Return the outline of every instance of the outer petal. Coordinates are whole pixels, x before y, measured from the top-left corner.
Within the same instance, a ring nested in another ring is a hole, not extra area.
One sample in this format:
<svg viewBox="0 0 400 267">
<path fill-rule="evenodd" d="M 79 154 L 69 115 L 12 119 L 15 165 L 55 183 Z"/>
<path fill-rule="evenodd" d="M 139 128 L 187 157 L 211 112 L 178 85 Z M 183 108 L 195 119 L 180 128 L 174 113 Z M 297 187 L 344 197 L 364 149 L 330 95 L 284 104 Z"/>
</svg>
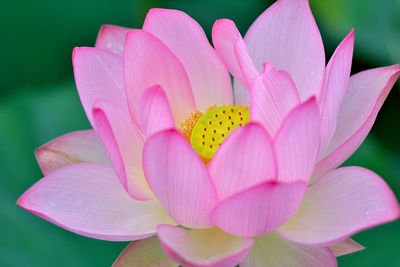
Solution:
<svg viewBox="0 0 400 267">
<path fill-rule="evenodd" d="M 130 267 L 134 266 L 153 267 L 178 267 L 178 264 L 173 262 L 168 256 L 166 256 L 160 245 L 159 239 L 154 236 L 147 239 L 140 240 L 132 242 L 125 248 L 116 260 L 112 266 L 115 267 Z"/>
<path fill-rule="evenodd" d="M 146 90 L 142 96 L 140 112 L 140 118 L 141 128 L 146 136 L 149 136 L 159 131 L 174 127 L 175 124 L 168 100 L 163 89 L 157 85 Z"/>
<path fill-rule="evenodd" d="M 352 30 L 340 44 L 337 48 L 329 62 L 325 71 L 325 76 L 319 99 L 319 104 L 321 112 L 321 140 L 320 151 L 323 151 L 329 143 L 335 131 L 337 117 L 343 97 L 347 90 L 349 81 L 351 66 L 354 44 L 354 31 Z"/>
<path fill-rule="evenodd" d="M 103 240 L 120 241 L 136 240 L 148 237 L 154 234 L 158 223 L 173 223 L 165 211 L 157 200 L 147 201 L 136 201 L 131 198 L 120 184 L 113 170 L 108 167 L 92 163 L 81 163 L 67 166 L 55 171 L 39 181 L 23 194 L 18 201 L 18 205 L 29 211 L 66 229 L 82 235 Z"/>
<path fill-rule="evenodd" d="M 125 55 L 124 56 L 125 80 L 130 112 L 136 122 L 140 122 L 140 112 L 139 110 L 142 93 L 147 89 L 155 85 L 159 85 L 163 88 L 168 99 L 176 122 L 180 122 L 186 118 L 190 113 L 195 111 L 196 108 L 189 79 L 183 66 L 176 56 L 161 41 L 151 34 L 141 30 L 132 30 L 127 34 Z"/>
<path fill-rule="evenodd" d="M 144 141 L 142 134 L 138 128 L 127 115 L 121 112 L 121 110 L 110 105 L 106 102 L 102 101 L 96 103 L 93 113 L 96 127 L 115 169 L 116 170 L 121 182 L 131 196 L 136 199 L 143 200 L 154 198 L 154 196 L 150 189 L 144 176 L 141 160 L 141 155 L 143 147 Z"/>
<path fill-rule="evenodd" d="M 325 65 L 325 58 L 322 40 L 309 6 L 308 0 L 279 0 L 269 8 L 253 23 L 245 37 L 245 41 L 249 50 L 250 56 L 254 61 L 258 70 L 261 70 L 264 62 L 268 61 L 278 68 L 287 71 L 294 80 L 300 95 L 303 100 L 308 98 L 318 92 L 322 82 Z"/>
<path fill-rule="evenodd" d="M 192 228 L 199 228 L 211 225 L 210 218 L 210 214 L 217 201 L 217 194 L 208 173 L 203 161 L 199 157 L 187 141 L 177 130 L 172 129 L 152 135 L 146 142 L 143 153 L 143 160 L 144 170 L 148 181 L 154 193 L 176 221 L 185 226 Z"/>
<path fill-rule="evenodd" d="M 209 229 L 188 230 L 178 227 L 164 225 L 160 225 L 158 228 L 158 234 L 164 249 L 168 255 L 180 264 L 186 267 L 228 267 L 235 266 L 245 258 L 253 242 L 251 239 L 237 237 L 229 235 L 215 228 Z"/>
<path fill-rule="evenodd" d="M 393 194 L 383 180 L 375 174 L 368 170 L 357 167 L 344 167 L 328 173 L 310 187 L 298 212 L 287 224 L 280 228 L 280 233 L 286 238 L 294 241 L 312 245 L 329 245 L 337 243 L 362 230 L 370 227 L 391 221 L 398 218 L 400 213 L 399 206 Z"/>
<path fill-rule="evenodd" d="M 177 56 L 184 66 L 190 80 L 197 109 L 204 110 L 213 105 L 231 104 L 233 102 L 230 76 L 214 50 L 209 43 L 205 34 L 200 25 L 188 15 L 178 10 L 158 9 L 151 9 L 146 17 L 143 29 L 153 34 L 166 44 L 169 49 Z"/>
<path fill-rule="evenodd" d="M 42 146 L 35 151 L 36 157 L 42 171 L 46 175 L 60 168 L 74 163 L 85 162 L 89 162 L 98 163 L 104 165 L 109 165 L 111 164 L 100 140 L 93 130 L 87 130 L 85 131 L 80 131 L 72 132 L 57 138 Z"/>
<path fill-rule="evenodd" d="M 343 100 L 339 111 L 335 133 L 328 147 L 324 152 L 314 171 L 314 176 L 317 177 L 338 166 L 346 160 L 361 144 L 370 130 L 383 103 L 400 74 L 400 65 L 394 65 L 392 66 L 374 69 L 358 73 L 350 78 L 349 88 Z"/>
<path fill-rule="evenodd" d="M 243 236 L 258 236 L 275 230 L 289 219 L 296 211 L 300 203 L 307 188 L 307 184 L 303 182 L 299 181 L 291 183 L 280 183 L 274 182 L 264 183 L 236 194 L 223 201 L 217 205 L 213 212 L 212 219 L 215 225 L 227 232 L 234 235 Z"/>
<path fill-rule="evenodd" d="M 253 120 L 260 122 L 271 135 L 274 136 L 279 128 L 282 122 L 291 109 L 292 109 L 301 102 L 295 85 L 286 71 L 279 71 L 270 64 L 266 63 L 264 66 L 264 70 L 261 76 L 257 78 L 257 79 L 253 85 L 251 93 L 251 98 L 250 111 Z"/>
<path fill-rule="evenodd" d="M 298 106 L 289 113 L 275 137 L 274 143 L 277 163 L 278 167 L 278 177 L 279 181 L 293 181 L 302 180 L 307 182 L 310 177 L 316 160 L 319 147 L 319 133 L 320 119 L 317 105 L 315 99 L 311 97 L 311 99 Z"/>
<path fill-rule="evenodd" d="M 343 241 L 338 243 L 331 246 L 330 245 L 330 249 L 335 256 L 337 257 L 353 253 L 366 249 L 364 247 L 353 240 L 351 239 L 347 239 Z"/>
<path fill-rule="evenodd" d="M 247 48 L 234 22 L 227 19 L 220 19 L 214 23 L 212 31 L 212 37 L 215 48 L 218 54 L 219 54 L 227 68 L 240 83 L 250 89 L 254 80 L 258 77 L 258 72 L 253 63 L 253 62 L 248 53 Z"/>
<path fill-rule="evenodd" d="M 271 139 L 263 128 L 259 124 L 253 123 L 249 123 L 232 133 L 217 151 L 209 165 L 209 171 L 219 195 L 219 199 L 224 199 L 229 196 L 243 190 L 265 181 L 276 178 L 276 167 L 274 154 Z"/>
<path fill-rule="evenodd" d="M 112 52 L 122 56 L 124 52 L 125 39 L 126 35 L 130 29 L 131 28 L 119 27 L 121 26 L 107 25 L 103 25 L 100 30 L 97 37 L 95 47 L 98 48 Z"/>
<path fill-rule="evenodd" d="M 127 102 L 124 89 L 123 70 L 123 62 L 121 57 L 113 53 L 94 48 L 75 48 L 73 52 L 73 63 L 75 80 L 81 101 L 87 116 L 94 129 L 95 128 L 93 118 L 92 109 L 94 104 L 99 100 L 104 100 L 114 105 L 127 112 Z"/>
<path fill-rule="evenodd" d="M 271 234 L 258 238 L 257 238 L 248 256 L 240 266 L 243 267 L 306 267 L 336 267 L 337 265 L 336 258 L 328 248 L 306 246 L 288 241 L 281 238 L 275 234 Z"/>
</svg>

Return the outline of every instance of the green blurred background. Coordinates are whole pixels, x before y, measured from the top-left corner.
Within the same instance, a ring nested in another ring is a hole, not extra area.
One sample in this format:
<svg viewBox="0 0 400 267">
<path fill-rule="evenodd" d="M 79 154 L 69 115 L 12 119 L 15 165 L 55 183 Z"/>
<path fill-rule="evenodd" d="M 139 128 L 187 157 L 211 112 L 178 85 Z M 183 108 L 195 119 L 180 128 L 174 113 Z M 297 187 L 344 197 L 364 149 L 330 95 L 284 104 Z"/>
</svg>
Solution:
<svg viewBox="0 0 400 267">
<path fill-rule="evenodd" d="M 140 27 L 149 8 L 154 7 L 176 8 L 187 12 L 197 20 L 209 34 L 213 21 L 222 17 L 234 19 L 243 34 L 251 23 L 271 2 L 263 0 L 207 0 L 203 1 L 153 0 L 75 0 L 63 1 L 41 0 L 18 0 L 14 1 L 2 1 L 0 12 L 0 168 L 1 172 L 0 187 L 0 266 L 109 266 L 126 244 L 93 240 L 67 232 L 18 208 L 15 203 L 20 194 L 42 176 L 32 153 L 36 147 L 64 133 L 89 127 L 78 98 L 73 81 L 71 62 L 71 51 L 74 46 L 93 46 L 99 27 L 103 24 L 114 24 L 132 27 Z M 321 1 L 313 0 L 311 4 L 322 33 L 328 59 L 336 46 L 353 26 L 356 33 L 356 45 L 353 72 L 374 67 L 400 63 L 400 0 L 329 0 Z M 346 164 L 363 165 L 382 175 L 400 198 L 400 91 L 398 82 L 385 104 L 371 134 L 361 148 Z M 369 248 L 362 252 L 339 258 L 340 266 L 400 266 L 400 222 L 396 222 L 358 234 L 354 239 Z"/>
</svg>

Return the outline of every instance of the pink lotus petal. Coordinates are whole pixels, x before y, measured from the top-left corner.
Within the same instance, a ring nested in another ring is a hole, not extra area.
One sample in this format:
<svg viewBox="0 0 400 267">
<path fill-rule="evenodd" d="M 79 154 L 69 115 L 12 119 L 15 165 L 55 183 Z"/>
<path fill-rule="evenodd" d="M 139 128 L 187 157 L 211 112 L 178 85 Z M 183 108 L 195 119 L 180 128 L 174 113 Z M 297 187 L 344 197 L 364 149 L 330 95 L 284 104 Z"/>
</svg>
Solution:
<svg viewBox="0 0 400 267">
<path fill-rule="evenodd" d="M 239 41 L 235 43 L 234 48 L 235 55 L 237 59 L 237 61 L 242 72 L 244 77 L 246 77 L 248 86 L 248 91 L 252 89 L 251 88 L 255 79 L 259 73 L 256 69 L 253 61 L 250 57 L 245 43 L 243 42 L 245 41 Z"/>
<path fill-rule="evenodd" d="M 86 236 L 99 239 L 114 241 L 124 241 L 141 239 L 153 235 L 156 231 L 156 226 L 163 223 L 175 224 L 170 218 L 157 200 L 145 201 L 136 201 L 131 198 L 120 184 L 116 175 L 111 168 L 93 163 L 81 163 L 64 167 L 53 172 L 36 183 L 19 198 L 18 205 L 25 209 L 70 231 Z"/>
<path fill-rule="evenodd" d="M 111 165 L 110 161 L 99 138 L 93 130 L 87 130 L 85 131 L 78 131 L 69 133 L 59 137 L 40 147 L 35 152 L 36 157 L 42 171 L 46 175 L 64 166 L 76 163 L 85 162 L 89 162 L 98 163 L 104 165 Z"/>
<path fill-rule="evenodd" d="M 260 183 L 276 178 L 276 169 L 274 153 L 270 137 L 260 125 L 255 123 L 249 123 L 233 132 L 222 144 L 209 164 L 209 171 L 212 178 L 220 199 L 224 199 L 231 195 Z"/>
<path fill-rule="evenodd" d="M 128 110 L 126 97 L 124 89 L 123 70 L 123 62 L 121 57 L 113 53 L 95 48 L 75 48 L 73 52 L 73 63 L 75 80 L 79 95 L 87 117 L 95 129 L 92 112 L 93 106 L 98 100 L 105 100 L 119 107 L 123 110 Z"/>
<path fill-rule="evenodd" d="M 330 249 L 335 256 L 337 257 L 345 255 L 354 253 L 365 249 L 365 247 L 364 247 L 353 240 L 351 239 L 347 239 L 343 241 L 338 243 L 331 246 L 330 245 Z"/>
<path fill-rule="evenodd" d="M 351 77 L 348 90 L 342 101 L 337 120 L 337 124 L 335 133 L 328 147 L 321 156 L 319 161 L 315 168 L 313 177 L 317 177 L 338 166 L 346 160 L 362 143 L 370 130 L 383 103 L 400 74 L 400 65 L 394 65 L 392 66 L 373 69 L 361 72 Z"/>
<path fill-rule="evenodd" d="M 322 152 L 328 145 L 335 131 L 337 117 L 342 100 L 348 88 L 352 59 L 354 44 L 354 32 L 353 29 L 339 45 L 330 60 L 326 68 L 324 81 L 318 101 L 319 103 L 321 114 L 321 139 L 320 152 Z"/>
<path fill-rule="evenodd" d="M 245 43 L 246 43 L 251 57 L 254 61 L 257 69 L 261 71 L 264 62 L 268 61 L 278 68 L 287 71 L 295 82 L 302 100 L 307 99 L 318 92 L 322 82 L 325 65 L 325 57 L 323 43 L 318 29 L 312 14 L 307 0 L 279 0 L 271 6 L 253 23 L 245 37 Z"/>
<path fill-rule="evenodd" d="M 152 34 L 141 30 L 132 30 L 127 34 L 126 41 L 126 48 L 124 58 L 124 68 L 125 82 L 129 104 L 131 114 L 136 122 L 140 122 L 140 102 L 142 94 L 145 90 L 155 85 L 159 85 L 163 88 L 168 99 L 176 122 L 180 122 L 188 117 L 196 108 L 188 76 L 182 64 L 169 48 Z"/>
<path fill-rule="evenodd" d="M 230 197 L 218 204 L 214 210 L 212 216 L 213 223 L 228 233 L 235 235 L 249 237 L 262 235 L 275 230 L 289 219 L 296 211 L 300 203 L 307 188 L 307 184 L 299 180 L 298 182 L 286 183 L 271 182 L 258 185 Z"/>
<path fill-rule="evenodd" d="M 293 109 L 286 117 L 276 135 L 274 142 L 275 152 L 278 168 L 278 180 L 288 182 L 301 180 L 306 182 L 309 180 L 316 160 L 319 147 L 319 133 L 320 119 L 317 104 L 314 97 Z"/>
<path fill-rule="evenodd" d="M 132 29 L 128 28 L 112 25 L 103 25 L 100 30 L 97 37 L 95 47 L 98 48 L 112 52 L 122 56 L 124 52 L 125 38 L 125 37 L 129 30 L 131 30 Z"/>
<path fill-rule="evenodd" d="M 233 82 L 234 104 L 235 103 L 236 105 L 249 106 L 250 104 L 250 95 L 248 91 L 238 80 L 234 79 Z"/>
<path fill-rule="evenodd" d="M 156 85 L 146 90 L 143 94 L 140 105 L 140 118 L 141 128 L 146 136 L 149 136 L 155 133 L 166 129 L 175 127 L 175 123 L 170 108 L 169 103 L 164 91 L 160 86 Z"/>
<path fill-rule="evenodd" d="M 306 246 L 288 241 L 281 238 L 275 234 L 271 234 L 258 238 L 257 238 L 249 254 L 245 260 L 240 266 L 243 267 L 315 267 L 337 267 L 337 262 L 335 257 L 329 249 L 324 247 L 318 247 Z"/>
<path fill-rule="evenodd" d="M 199 24 L 189 16 L 182 11 L 154 8 L 149 11 L 146 17 L 143 27 L 144 30 L 153 34 L 161 40 L 178 58 L 182 63 L 188 75 L 191 84 L 196 105 L 198 109 L 203 111 L 213 105 L 231 104 L 233 102 L 232 93 L 231 81 L 228 73 L 221 61 L 214 50 L 209 43 L 207 38 L 203 30 Z"/>
<path fill-rule="evenodd" d="M 217 194 L 211 180 L 204 163 L 195 152 L 187 141 L 177 130 L 172 129 L 152 135 L 146 142 L 143 153 L 143 164 L 146 177 L 154 193 L 162 203 L 169 213 L 179 224 L 192 228 L 199 228 L 211 226 L 210 218 L 210 214 L 217 201 Z"/>
<path fill-rule="evenodd" d="M 96 126 L 99 134 L 122 184 L 133 198 L 140 200 L 145 200 L 155 198 L 150 189 L 144 176 L 141 160 L 141 155 L 143 147 L 144 141 L 142 134 L 138 128 L 127 115 L 117 108 L 104 101 L 101 101 L 96 103 L 93 113 Z"/>
<path fill-rule="evenodd" d="M 232 236 L 223 232 L 215 228 L 205 229 L 187 230 L 183 228 L 166 225 L 160 225 L 158 228 L 158 234 L 163 248 L 170 257 L 183 266 L 188 267 L 231 267 L 240 263 L 246 256 L 253 243 L 251 239 Z"/>
<path fill-rule="evenodd" d="M 264 66 L 264 72 L 256 80 L 253 85 L 251 92 L 251 100 L 250 109 L 252 120 L 260 122 L 271 135 L 274 136 L 278 130 L 282 122 L 291 109 L 292 109 L 301 102 L 295 85 L 286 71 L 279 71 L 270 64 L 266 63 Z"/>
<path fill-rule="evenodd" d="M 243 39 L 234 22 L 227 19 L 220 19 L 214 23 L 212 31 L 212 37 L 215 48 L 218 54 L 219 54 L 227 68 L 240 83 L 250 89 L 254 80 L 258 77 L 258 73 L 249 55 Z"/>
<path fill-rule="evenodd" d="M 126 247 L 118 257 L 112 266 L 113 267 L 130 267 L 134 266 L 143 267 L 178 267 L 178 264 L 172 261 L 164 252 L 160 245 L 160 240 L 155 236 L 149 238 L 132 242 Z"/>
<path fill-rule="evenodd" d="M 337 169 L 326 174 L 310 187 L 298 212 L 288 223 L 279 229 L 280 234 L 286 238 L 293 241 L 311 245 L 331 245 L 343 240 L 360 231 L 383 223 L 389 222 L 398 218 L 400 214 L 399 205 L 395 197 L 383 180 L 371 171 L 358 167 L 346 167 Z"/>
</svg>

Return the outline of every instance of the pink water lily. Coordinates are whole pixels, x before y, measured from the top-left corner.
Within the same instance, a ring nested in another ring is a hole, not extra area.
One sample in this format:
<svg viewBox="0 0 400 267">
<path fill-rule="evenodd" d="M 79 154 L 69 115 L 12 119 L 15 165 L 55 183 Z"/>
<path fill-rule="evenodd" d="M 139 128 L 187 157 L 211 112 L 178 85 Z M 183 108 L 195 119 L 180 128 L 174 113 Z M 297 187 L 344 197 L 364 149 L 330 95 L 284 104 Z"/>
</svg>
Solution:
<svg viewBox="0 0 400 267">
<path fill-rule="evenodd" d="M 321 36 L 306 0 L 278 0 L 255 21 L 243 39 L 233 22 L 226 19 L 218 20 L 212 29 L 213 48 L 199 25 L 188 15 L 176 10 L 153 9 L 148 13 L 142 29 L 130 29 L 106 25 L 100 30 L 95 48 L 77 47 L 73 53 L 74 75 L 81 100 L 93 130 L 74 132 L 56 139 L 38 149 L 36 155 L 45 176 L 22 195 L 17 204 L 29 211 L 75 233 L 94 238 L 115 241 L 133 241 L 115 262 L 114 266 L 242 266 L 247 267 L 302 266 L 306 267 L 337 266 L 336 257 L 363 249 L 360 245 L 350 239 L 352 235 L 367 228 L 399 218 L 399 205 L 390 189 L 378 175 L 360 167 L 339 167 L 360 145 L 370 130 L 381 106 L 400 74 L 400 65 L 372 69 L 350 76 L 354 39 L 353 30 L 341 42 L 326 66 Z M 229 72 L 234 76 L 233 90 Z"/>
</svg>

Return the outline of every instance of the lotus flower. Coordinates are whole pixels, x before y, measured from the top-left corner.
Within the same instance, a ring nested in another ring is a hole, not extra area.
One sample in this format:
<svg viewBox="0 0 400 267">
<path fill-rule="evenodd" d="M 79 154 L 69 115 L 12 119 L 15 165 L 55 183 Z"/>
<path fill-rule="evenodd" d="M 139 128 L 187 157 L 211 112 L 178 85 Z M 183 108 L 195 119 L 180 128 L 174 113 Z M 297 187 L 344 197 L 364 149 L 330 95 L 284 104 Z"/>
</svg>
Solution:
<svg viewBox="0 0 400 267">
<path fill-rule="evenodd" d="M 115 262 L 115 266 L 252 266 L 302 266 L 306 267 L 337 266 L 336 256 L 363 249 L 349 237 L 361 230 L 397 219 L 399 215 L 399 205 L 390 189 L 378 175 L 360 167 L 339 167 L 360 145 L 371 128 L 379 110 L 400 73 L 400 65 L 373 69 L 350 76 L 355 32 L 350 32 L 339 45 L 326 66 L 321 36 L 306 0 L 279 0 L 263 13 L 253 24 L 243 40 L 233 21 L 222 19 L 214 24 L 212 35 L 214 49 L 209 43 L 201 27 L 189 16 L 177 10 L 151 9 L 141 30 L 106 25 L 100 30 L 95 48 L 77 47 L 73 53 L 74 74 L 81 101 L 93 130 L 74 132 L 58 138 L 38 149 L 36 155 L 45 176 L 22 195 L 18 202 L 21 207 L 70 231 L 93 238 L 115 241 L 133 241 Z M 233 90 L 229 72 L 234 76 Z"/>
</svg>

